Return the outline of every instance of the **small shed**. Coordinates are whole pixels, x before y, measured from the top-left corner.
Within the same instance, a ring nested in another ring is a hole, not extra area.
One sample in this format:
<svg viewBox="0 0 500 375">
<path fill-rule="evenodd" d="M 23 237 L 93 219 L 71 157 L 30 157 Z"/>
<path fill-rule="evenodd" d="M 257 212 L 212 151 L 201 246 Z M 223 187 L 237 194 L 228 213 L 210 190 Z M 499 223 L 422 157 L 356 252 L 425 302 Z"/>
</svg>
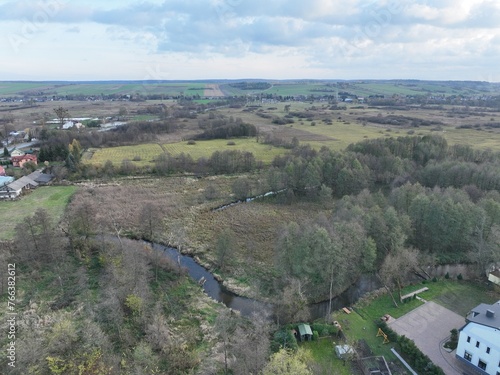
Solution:
<svg viewBox="0 0 500 375">
<path fill-rule="evenodd" d="M 336 345 L 335 347 L 335 351 L 338 358 L 341 359 L 347 359 L 351 356 L 355 354 L 355 352 L 354 348 L 348 345 Z"/>
<path fill-rule="evenodd" d="M 495 270 L 489 273 L 488 278 L 489 281 L 497 285 L 500 285 L 500 269 L 495 269 Z"/>
<path fill-rule="evenodd" d="M 310 326 L 307 324 L 306 324 L 303 323 L 298 325 L 298 333 L 300 341 L 308 341 L 312 340 L 313 334 Z"/>
</svg>

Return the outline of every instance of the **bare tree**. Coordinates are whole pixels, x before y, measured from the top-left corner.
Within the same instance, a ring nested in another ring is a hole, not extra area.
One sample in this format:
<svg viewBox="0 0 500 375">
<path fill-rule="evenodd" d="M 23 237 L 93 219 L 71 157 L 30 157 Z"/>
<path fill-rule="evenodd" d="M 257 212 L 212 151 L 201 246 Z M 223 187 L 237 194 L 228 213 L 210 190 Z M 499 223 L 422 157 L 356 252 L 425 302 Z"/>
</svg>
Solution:
<svg viewBox="0 0 500 375">
<path fill-rule="evenodd" d="M 228 374 L 229 369 L 230 349 L 231 343 L 230 341 L 236 327 L 236 319 L 232 311 L 225 309 L 219 314 L 216 320 L 215 325 L 215 329 L 217 333 L 219 339 L 222 345 L 222 349 L 224 358 L 224 374 Z"/>
<path fill-rule="evenodd" d="M 227 267 L 229 255 L 235 249 L 235 245 L 236 241 L 234 234 L 231 229 L 226 229 L 218 234 L 215 245 L 215 249 L 216 263 L 217 267 L 223 270 Z"/>
<path fill-rule="evenodd" d="M 145 239 L 154 243 L 158 240 L 164 228 L 163 217 L 160 207 L 151 203 L 148 203 L 142 207 L 139 217 L 139 225 L 141 236 Z M 158 281 L 158 273 L 160 260 L 163 255 L 160 251 L 153 248 L 152 258 L 154 266 L 155 280 Z"/>
<path fill-rule="evenodd" d="M 65 108 L 61 106 L 57 108 L 54 108 L 54 111 L 57 117 L 61 127 L 64 125 L 66 119 L 67 120 L 69 117 L 69 111 Z"/>
<path fill-rule="evenodd" d="M 379 274 L 381 280 L 391 296 L 396 307 L 398 307 L 397 303 L 392 293 L 391 288 L 397 287 L 399 295 L 399 300 L 401 300 L 401 292 L 403 285 L 403 279 L 407 274 L 418 266 L 419 253 L 417 249 L 403 248 L 395 252 L 393 252 L 387 255 L 380 269 Z"/>
<path fill-rule="evenodd" d="M 294 278 L 290 278 L 286 280 L 286 285 L 276 303 L 276 313 L 278 320 L 278 325 L 283 324 L 300 321 L 308 321 L 310 314 L 308 306 L 308 301 L 303 291 L 304 287 L 304 281 Z"/>
<path fill-rule="evenodd" d="M 269 316 L 265 315 L 260 315 L 254 314 L 246 324 L 240 324 L 235 330 L 233 338 L 232 350 L 235 360 L 231 367 L 233 374 L 237 375 L 258 374 L 265 365 L 269 356 L 270 340 L 269 339 L 271 327 Z"/>
</svg>

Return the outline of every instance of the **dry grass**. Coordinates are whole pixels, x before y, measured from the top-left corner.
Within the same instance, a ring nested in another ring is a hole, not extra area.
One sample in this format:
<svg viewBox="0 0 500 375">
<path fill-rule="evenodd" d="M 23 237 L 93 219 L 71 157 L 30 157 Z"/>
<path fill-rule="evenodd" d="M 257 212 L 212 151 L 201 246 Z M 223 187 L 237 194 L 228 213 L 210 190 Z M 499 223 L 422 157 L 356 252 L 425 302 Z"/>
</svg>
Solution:
<svg viewBox="0 0 500 375">
<path fill-rule="evenodd" d="M 112 221 L 126 233 L 138 233 L 139 220 L 142 207 L 147 204 L 154 204 L 162 210 L 164 229 L 162 237 L 163 242 L 171 241 L 175 245 L 181 245 L 183 250 L 197 255 L 206 263 L 213 265 L 215 260 L 214 245 L 218 234 L 228 228 L 234 233 L 237 245 L 232 255 L 230 265 L 224 276 L 246 282 L 253 279 L 268 283 L 271 279 L 271 267 L 273 260 L 273 249 L 277 235 L 282 227 L 290 221 L 300 222 L 316 216 L 325 209 L 310 203 L 303 203 L 292 205 L 279 205 L 256 201 L 235 206 L 222 211 L 213 212 L 209 209 L 233 201 L 230 192 L 234 177 L 219 176 L 201 179 L 183 178 L 167 178 L 132 180 L 122 180 L 118 183 L 96 186 L 89 186 L 80 190 L 72 200 L 71 205 L 76 205 L 85 201 L 91 204 L 96 213 L 94 217 L 112 231 Z M 213 186 L 218 193 L 218 198 L 208 202 L 204 197 L 204 191 L 209 186 Z M 256 293 L 256 289 L 249 293 Z"/>
</svg>

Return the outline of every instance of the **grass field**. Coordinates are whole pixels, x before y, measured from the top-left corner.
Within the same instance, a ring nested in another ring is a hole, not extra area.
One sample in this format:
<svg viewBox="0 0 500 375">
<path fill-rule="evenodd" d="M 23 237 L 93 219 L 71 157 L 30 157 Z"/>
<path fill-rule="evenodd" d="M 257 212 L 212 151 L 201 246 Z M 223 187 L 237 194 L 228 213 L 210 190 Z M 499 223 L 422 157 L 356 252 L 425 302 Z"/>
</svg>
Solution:
<svg viewBox="0 0 500 375">
<path fill-rule="evenodd" d="M 22 221 L 25 217 L 33 214 L 37 209 L 42 208 L 46 210 L 57 222 L 62 215 L 71 196 L 73 195 L 77 188 L 73 186 L 54 186 L 52 187 L 40 187 L 33 191 L 28 195 L 23 197 L 19 200 L 15 201 L 4 201 L 0 202 L 0 222 L 2 222 L 2 231 L 0 231 L 0 240 L 8 240 L 13 238 L 15 226 Z"/>
<path fill-rule="evenodd" d="M 231 86 L 227 81 L 219 83 L 222 91 L 227 95 L 243 95 L 259 93 L 274 94 L 285 96 L 334 94 L 338 91 L 343 91 L 360 96 L 367 96 L 376 94 L 390 96 L 395 95 L 420 95 L 429 93 L 450 95 L 491 93 L 498 92 L 500 86 L 475 83 L 424 81 L 412 81 L 399 80 L 395 81 L 343 81 L 339 83 L 332 81 L 268 81 L 274 85 L 267 90 L 243 90 Z M 0 96 L 21 95 L 26 92 L 64 95 L 75 95 L 126 94 L 133 95 L 137 93 L 144 94 L 154 94 L 177 95 L 182 93 L 187 96 L 199 94 L 203 96 L 207 83 L 198 81 L 145 81 L 112 81 L 90 82 L 0 82 Z"/>
<path fill-rule="evenodd" d="M 307 143 L 316 148 L 320 148 L 326 146 L 335 150 L 340 150 L 345 149 L 348 145 L 368 139 L 372 139 L 393 136 L 403 136 L 407 135 L 407 130 L 392 130 L 389 132 L 385 129 L 379 126 L 369 125 L 364 126 L 359 124 L 334 121 L 331 126 L 317 121 L 315 126 L 311 126 L 311 122 L 305 121 L 303 125 L 299 123 L 293 124 L 293 128 L 317 135 L 327 137 L 323 140 L 305 140 L 302 142 Z M 423 130 L 422 133 L 427 134 L 429 130 Z M 297 137 L 300 141 L 302 137 Z"/>
<path fill-rule="evenodd" d="M 270 163 L 276 155 L 285 153 L 288 150 L 282 148 L 278 148 L 256 142 L 255 138 L 233 139 L 234 145 L 227 145 L 228 140 L 218 140 L 198 141 L 193 145 L 188 145 L 186 141 L 161 145 L 152 143 L 130 146 L 126 146 L 96 149 L 90 150 L 91 158 L 85 161 L 95 164 L 104 164 L 108 159 L 115 164 L 119 164 L 125 159 L 132 160 L 139 157 L 140 161 L 134 161 L 137 165 L 142 166 L 153 162 L 155 158 L 165 151 L 172 155 L 189 154 L 195 160 L 203 157 L 208 158 L 214 151 L 237 150 L 248 152 L 252 152 L 257 160 L 261 160 L 265 163 Z"/>
<path fill-rule="evenodd" d="M 344 364 L 343 360 L 338 359 L 335 353 L 333 339 L 326 337 L 328 338 L 322 338 L 317 341 L 311 341 L 300 343 L 299 346 L 302 349 L 308 350 L 311 354 L 313 361 L 310 365 L 315 368 L 314 374 L 329 375 L 350 375 L 352 372 L 350 364 Z"/>
<path fill-rule="evenodd" d="M 181 153 L 189 154 L 195 161 L 201 157 L 209 157 L 214 151 L 235 150 L 239 150 L 245 152 L 252 152 L 257 160 L 261 160 L 265 163 L 270 163 L 275 156 L 285 153 L 288 150 L 256 142 L 255 138 L 240 138 L 231 140 L 236 144 L 234 145 L 228 145 L 228 140 L 221 140 L 221 139 L 202 141 L 196 141 L 196 145 L 188 145 L 187 142 L 183 142 L 164 144 L 163 146 L 165 150 L 173 155 L 178 155 Z"/>
<path fill-rule="evenodd" d="M 207 84 L 200 82 L 172 82 L 136 81 L 114 82 L 109 82 L 0 82 L 0 95 L 6 96 L 15 95 L 21 95 L 26 92 L 41 93 L 48 95 L 89 95 L 95 95 L 126 94 L 133 95 L 137 93 L 142 94 L 155 94 L 176 95 L 183 94 L 187 96 L 192 96 L 198 94 L 202 95 Z"/>
<path fill-rule="evenodd" d="M 154 162 L 155 158 L 163 152 L 162 147 L 158 144 L 148 143 L 146 144 L 142 144 L 130 146 L 124 146 L 94 149 L 88 151 L 92 155 L 90 159 L 85 160 L 85 162 L 89 162 L 93 164 L 98 164 L 102 165 L 109 159 L 113 164 L 118 165 L 125 159 L 134 160 L 134 163 L 140 166 L 147 165 Z"/>
</svg>

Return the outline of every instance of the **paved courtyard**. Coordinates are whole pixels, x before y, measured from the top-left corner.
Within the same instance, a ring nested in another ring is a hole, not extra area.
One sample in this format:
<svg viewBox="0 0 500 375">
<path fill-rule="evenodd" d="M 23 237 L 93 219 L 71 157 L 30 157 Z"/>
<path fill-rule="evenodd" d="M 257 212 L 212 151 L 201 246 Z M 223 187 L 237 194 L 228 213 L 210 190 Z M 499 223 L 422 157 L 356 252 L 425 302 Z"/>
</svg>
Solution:
<svg viewBox="0 0 500 375">
<path fill-rule="evenodd" d="M 452 311 L 433 302 L 426 302 L 425 304 L 413 310 L 404 316 L 389 323 L 389 326 L 400 335 L 404 335 L 414 341 L 421 351 L 425 354 L 448 375 L 463 374 L 463 370 L 455 356 L 455 351 L 449 353 L 442 348 L 442 344 L 450 336 L 450 332 L 453 328 L 460 329 L 465 323 L 465 318 Z"/>
</svg>

